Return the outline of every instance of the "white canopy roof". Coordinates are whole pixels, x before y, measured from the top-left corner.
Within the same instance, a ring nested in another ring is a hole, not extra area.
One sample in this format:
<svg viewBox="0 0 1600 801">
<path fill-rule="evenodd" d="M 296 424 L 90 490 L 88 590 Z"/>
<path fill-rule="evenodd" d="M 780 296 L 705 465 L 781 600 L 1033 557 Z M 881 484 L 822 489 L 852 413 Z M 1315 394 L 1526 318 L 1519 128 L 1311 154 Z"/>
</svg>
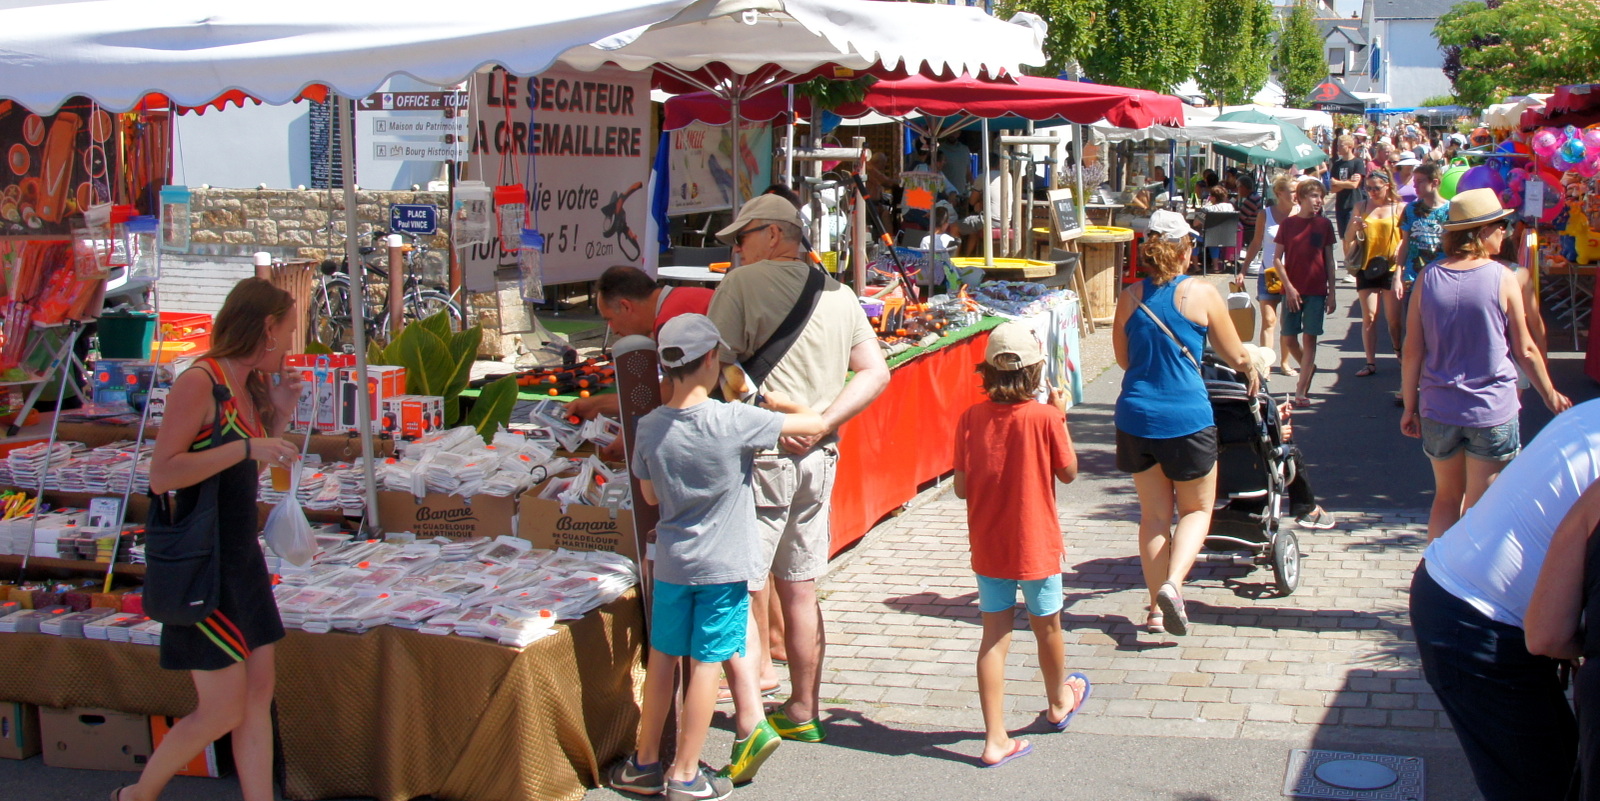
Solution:
<svg viewBox="0 0 1600 801">
<path fill-rule="evenodd" d="M 1241 147 L 1274 146 L 1280 139 L 1277 126 L 1257 123 L 1218 121 L 1213 119 L 1199 120 L 1186 117 L 1185 126 L 1180 128 L 1159 125 L 1141 129 L 1117 128 L 1103 122 L 1094 123 L 1091 127 L 1110 141 L 1147 141 L 1156 140 L 1211 144 L 1215 143 L 1236 145 Z"/>
<path fill-rule="evenodd" d="M 1213 120 L 1222 113 L 1244 110 L 1254 110 L 1283 120 L 1303 130 L 1310 130 L 1321 127 L 1333 128 L 1332 116 L 1322 111 L 1255 105 L 1237 105 L 1222 108 L 1212 107 L 1195 107 L 1186 109 L 1186 124 L 1192 124 L 1196 120 Z"/>
<path fill-rule="evenodd" d="M 634 71 L 665 65 L 680 71 L 695 71 L 715 61 L 741 76 L 769 67 L 800 74 L 831 64 L 860 71 L 878 64 L 915 73 L 927 69 L 948 75 L 1019 72 L 1022 66 L 1046 63 L 1042 48 L 1047 25 L 1035 15 L 1023 14 L 1011 23 L 999 20 L 971 7 L 908 3 L 864 2 L 860 0 L 696 0 L 669 21 L 566 52 L 560 60 L 579 69 L 592 70 L 609 62 Z"/>
<path fill-rule="evenodd" d="M 1509 98 L 1507 102 L 1489 105 L 1485 110 L 1483 117 L 1486 125 L 1491 128 L 1519 128 L 1522 114 L 1526 109 L 1542 107 L 1551 94 L 1536 94 Z"/>
<path fill-rule="evenodd" d="M 1269 78 L 1265 85 L 1252 96 L 1251 102 L 1260 105 L 1274 106 L 1281 105 L 1284 101 L 1286 96 L 1281 84 L 1275 79 Z M 1207 100 L 1205 94 L 1200 88 L 1196 80 L 1192 78 L 1177 86 L 1171 93 L 1184 99 L 1193 104 L 1204 104 Z"/>
<path fill-rule="evenodd" d="M 498 63 L 517 74 L 532 74 L 547 68 L 563 51 L 608 37 L 619 43 L 643 29 L 698 4 L 690 0 L 586 0 L 582 3 L 520 0 L 458 0 L 446 6 L 414 0 L 271 0 L 259 3 L 221 2 L 214 0 L 103 0 L 0 10 L 0 96 L 16 99 L 36 112 L 50 113 L 72 95 L 88 95 L 116 112 L 132 108 L 149 92 L 160 91 L 182 105 L 202 105 L 228 90 L 240 89 L 270 104 L 290 103 L 308 83 L 325 83 L 346 97 L 365 96 L 393 75 L 406 74 L 433 85 L 454 86 L 483 64 Z"/>
</svg>

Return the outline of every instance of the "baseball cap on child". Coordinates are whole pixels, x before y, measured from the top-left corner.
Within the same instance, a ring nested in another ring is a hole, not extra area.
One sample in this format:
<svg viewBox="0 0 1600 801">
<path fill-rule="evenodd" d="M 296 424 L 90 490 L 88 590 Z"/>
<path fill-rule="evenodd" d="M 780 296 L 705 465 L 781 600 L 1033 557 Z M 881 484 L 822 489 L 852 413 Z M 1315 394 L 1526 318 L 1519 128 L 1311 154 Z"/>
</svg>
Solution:
<svg viewBox="0 0 1600 801">
<path fill-rule="evenodd" d="M 707 316 L 690 313 L 673 317 L 662 326 L 658 341 L 658 352 L 661 364 L 666 367 L 678 367 L 696 360 L 719 345 L 726 347 L 716 327 Z"/>
<path fill-rule="evenodd" d="M 985 362 L 996 369 L 1005 370 L 1014 370 L 1038 364 L 1045 359 L 1037 338 L 1031 329 L 1019 323 L 1013 322 L 1004 322 L 991 331 L 985 353 Z"/>
</svg>

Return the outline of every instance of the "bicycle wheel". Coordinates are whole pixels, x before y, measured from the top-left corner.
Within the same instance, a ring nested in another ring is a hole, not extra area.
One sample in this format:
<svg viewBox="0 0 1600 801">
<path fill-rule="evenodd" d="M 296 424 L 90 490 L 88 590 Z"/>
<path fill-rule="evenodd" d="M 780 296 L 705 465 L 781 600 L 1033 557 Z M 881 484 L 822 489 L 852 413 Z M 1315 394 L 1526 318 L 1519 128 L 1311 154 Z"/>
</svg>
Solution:
<svg viewBox="0 0 1600 801">
<path fill-rule="evenodd" d="M 403 308 L 406 324 L 429 317 L 440 312 L 445 312 L 450 322 L 450 330 L 455 333 L 465 329 L 464 315 L 461 309 L 448 294 L 438 290 L 422 289 L 408 292 Z"/>
<path fill-rule="evenodd" d="M 347 278 L 340 276 L 323 278 L 313 293 L 309 311 L 308 332 L 313 339 L 335 352 L 342 352 L 343 346 L 351 342 L 351 317 L 350 286 Z"/>
</svg>

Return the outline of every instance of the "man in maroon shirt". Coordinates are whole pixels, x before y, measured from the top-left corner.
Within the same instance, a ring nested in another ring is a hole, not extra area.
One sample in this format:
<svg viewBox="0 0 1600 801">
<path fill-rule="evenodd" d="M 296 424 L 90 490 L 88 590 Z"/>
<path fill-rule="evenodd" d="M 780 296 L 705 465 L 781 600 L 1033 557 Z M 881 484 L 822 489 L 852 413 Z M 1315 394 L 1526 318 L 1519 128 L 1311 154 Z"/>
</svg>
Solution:
<svg viewBox="0 0 1600 801">
<path fill-rule="evenodd" d="M 600 276 L 597 286 L 597 306 L 612 332 L 619 337 L 631 335 L 654 336 L 666 321 L 684 313 L 707 314 L 713 290 L 701 288 L 660 286 L 647 274 L 634 266 L 618 265 L 609 268 Z M 616 420 L 620 412 L 619 398 L 614 391 L 568 402 L 567 412 L 587 420 L 602 414 Z M 622 446 L 620 438 L 601 456 L 620 459 Z"/>
</svg>

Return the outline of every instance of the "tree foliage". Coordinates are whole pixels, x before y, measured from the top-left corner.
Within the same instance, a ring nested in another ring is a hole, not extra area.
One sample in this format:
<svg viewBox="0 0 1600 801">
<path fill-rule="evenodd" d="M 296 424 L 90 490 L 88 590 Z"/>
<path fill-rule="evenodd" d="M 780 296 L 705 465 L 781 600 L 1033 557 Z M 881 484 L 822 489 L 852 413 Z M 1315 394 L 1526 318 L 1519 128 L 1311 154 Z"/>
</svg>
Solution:
<svg viewBox="0 0 1600 801">
<path fill-rule="evenodd" d="M 1107 0 L 1002 0 L 995 5 L 996 17 L 1007 18 L 1018 12 L 1031 12 L 1046 20 L 1049 26 L 1043 49 L 1049 61 L 1043 68 L 1031 70 L 1037 74 L 1052 77 L 1059 75 L 1076 62 L 1080 62 L 1092 51 L 1096 38 L 1096 28 L 1106 9 Z"/>
<path fill-rule="evenodd" d="M 1594 60 L 1600 56 L 1600 3 L 1595 0 L 1504 0 L 1488 3 L 1462 2 L 1438 20 L 1433 31 L 1446 55 L 1446 74 L 1452 79 L 1455 97 L 1463 104 L 1482 107 L 1512 95 L 1553 90 L 1558 85 L 1592 81 Z"/>
<path fill-rule="evenodd" d="M 1300 0 L 1285 23 L 1279 39 L 1275 65 L 1286 96 L 1285 103 L 1291 107 L 1305 107 L 1309 94 L 1328 76 L 1323 50 L 1323 41 L 1314 20 L 1314 13 L 1310 0 Z"/>
<path fill-rule="evenodd" d="M 1274 52 L 1273 38 L 1277 31 L 1277 19 L 1271 0 L 1208 0 L 1201 4 L 1200 34 L 1203 41 L 1214 45 L 1202 48 L 1195 80 L 1212 104 L 1246 104 L 1269 78 Z"/>
<path fill-rule="evenodd" d="M 1102 83 L 1166 92 L 1194 75 L 1203 43 L 1198 23 L 1201 6 L 1208 0 L 1117 0 L 1107 4 L 1103 18 L 1097 25 L 1095 46 L 1081 61 L 1089 78 Z"/>
</svg>

